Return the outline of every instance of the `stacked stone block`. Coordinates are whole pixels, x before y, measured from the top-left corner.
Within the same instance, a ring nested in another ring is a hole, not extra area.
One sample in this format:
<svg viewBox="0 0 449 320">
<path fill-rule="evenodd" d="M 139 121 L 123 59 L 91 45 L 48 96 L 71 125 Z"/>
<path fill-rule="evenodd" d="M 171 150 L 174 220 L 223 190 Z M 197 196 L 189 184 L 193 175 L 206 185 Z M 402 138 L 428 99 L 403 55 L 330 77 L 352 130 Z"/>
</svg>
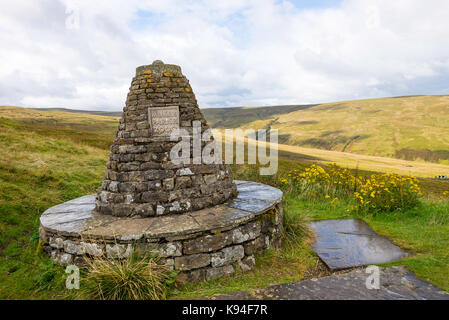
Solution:
<svg viewBox="0 0 449 320">
<path fill-rule="evenodd" d="M 201 122 L 201 134 L 209 129 L 206 121 L 199 108 L 194 94 L 187 78 L 183 75 L 179 66 L 165 64 L 159 60 L 150 65 L 138 67 L 132 82 L 114 142 L 112 146 L 105 176 L 101 186 L 97 193 L 96 211 L 103 214 L 125 217 L 136 216 L 146 217 L 151 216 L 173 214 L 193 211 L 223 203 L 236 195 L 236 187 L 232 181 L 229 170 L 222 162 L 218 164 L 193 164 L 193 139 L 190 139 L 190 164 L 174 164 L 170 158 L 170 151 L 179 141 L 171 141 L 169 136 L 155 133 L 156 128 L 148 114 L 156 108 L 174 109 L 179 110 L 179 129 L 185 129 L 192 136 L 193 121 Z M 201 141 L 201 149 L 210 142 Z"/>
</svg>

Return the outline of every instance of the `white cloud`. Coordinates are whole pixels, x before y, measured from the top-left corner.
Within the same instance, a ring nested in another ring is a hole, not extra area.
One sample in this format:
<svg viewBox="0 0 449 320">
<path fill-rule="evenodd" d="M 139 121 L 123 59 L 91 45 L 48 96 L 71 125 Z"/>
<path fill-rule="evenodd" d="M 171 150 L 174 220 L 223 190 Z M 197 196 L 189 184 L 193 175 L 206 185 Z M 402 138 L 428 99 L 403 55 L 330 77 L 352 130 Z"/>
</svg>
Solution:
<svg viewBox="0 0 449 320">
<path fill-rule="evenodd" d="M 92 1 L 31 1 L 17 0 L 13 2 L 4 1 L 0 15 L 0 60 L 0 104 L 87 109 L 120 110 L 123 106 L 131 79 L 137 66 L 150 63 L 156 59 L 181 65 L 185 75 L 189 78 L 201 107 L 312 103 L 349 99 L 412 94 L 449 94 L 449 19 L 449 2 L 445 0 L 426 2 L 420 0 L 378 1 L 349 0 L 330 8 L 299 8 L 287 1 L 256 0 L 248 1 L 173 1 L 102 0 Z M 66 19 L 79 13 L 79 28 L 67 28 Z"/>
</svg>

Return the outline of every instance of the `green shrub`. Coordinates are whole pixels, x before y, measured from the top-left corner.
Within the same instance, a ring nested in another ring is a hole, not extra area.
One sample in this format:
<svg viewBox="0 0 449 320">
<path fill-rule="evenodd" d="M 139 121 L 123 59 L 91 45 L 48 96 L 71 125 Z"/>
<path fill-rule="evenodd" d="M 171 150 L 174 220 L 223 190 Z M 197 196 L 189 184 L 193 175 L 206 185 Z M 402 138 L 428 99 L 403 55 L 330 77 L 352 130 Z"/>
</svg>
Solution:
<svg viewBox="0 0 449 320">
<path fill-rule="evenodd" d="M 295 212 L 285 211 L 284 216 L 283 214 L 284 240 L 285 244 L 290 247 L 299 247 L 304 238 L 308 237 L 310 232 L 305 223 L 305 216 L 301 214 Z"/>
</svg>

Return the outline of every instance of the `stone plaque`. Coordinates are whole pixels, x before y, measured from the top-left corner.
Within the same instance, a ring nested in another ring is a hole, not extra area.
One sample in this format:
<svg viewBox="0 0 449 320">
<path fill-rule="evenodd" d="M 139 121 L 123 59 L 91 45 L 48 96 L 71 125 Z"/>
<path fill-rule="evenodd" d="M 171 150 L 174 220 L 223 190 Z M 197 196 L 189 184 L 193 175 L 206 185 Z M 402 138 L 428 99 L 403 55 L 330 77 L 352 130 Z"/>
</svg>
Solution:
<svg viewBox="0 0 449 320">
<path fill-rule="evenodd" d="M 165 107 L 148 107 L 148 114 L 150 127 L 152 131 L 153 136 L 164 136 L 169 137 L 171 134 L 173 129 L 179 129 L 179 106 L 169 106 Z"/>
</svg>

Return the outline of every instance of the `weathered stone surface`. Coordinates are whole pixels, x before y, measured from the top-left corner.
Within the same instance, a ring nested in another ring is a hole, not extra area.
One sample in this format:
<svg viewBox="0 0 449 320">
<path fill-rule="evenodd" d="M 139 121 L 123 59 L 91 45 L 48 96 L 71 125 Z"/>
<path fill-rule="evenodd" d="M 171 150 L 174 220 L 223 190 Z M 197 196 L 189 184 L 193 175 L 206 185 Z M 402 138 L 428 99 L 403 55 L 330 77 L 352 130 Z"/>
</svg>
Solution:
<svg viewBox="0 0 449 320">
<path fill-rule="evenodd" d="M 157 218 L 153 218 L 149 227 L 145 231 L 145 238 L 157 238 L 173 236 L 184 234 L 194 233 L 200 231 L 201 231 L 201 227 L 194 218 L 188 215 L 182 215 L 178 216 L 162 216 Z"/>
<path fill-rule="evenodd" d="M 182 168 L 178 170 L 177 170 L 176 174 L 180 176 L 189 176 L 194 174 L 191 170 L 190 168 Z"/>
<path fill-rule="evenodd" d="M 206 278 L 207 280 L 211 280 L 216 278 L 221 277 L 225 275 L 233 274 L 235 271 L 233 266 L 231 265 L 227 265 L 225 266 L 213 268 L 208 268 L 206 271 Z"/>
<path fill-rule="evenodd" d="M 210 252 L 218 250 L 232 244 L 232 236 L 229 232 L 219 233 L 220 234 L 202 236 L 192 240 L 184 242 L 184 254 L 192 254 L 206 252 Z"/>
<path fill-rule="evenodd" d="M 280 202 L 279 198 L 282 199 L 282 191 L 276 188 L 264 184 L 262 188 L 258 187 L 258 183 L 252 182 L 239 184 L 239 199 L 248 200 L 260 200 Z"/>
<path fill-rule="evenodd" d="M 233 263 L 243 258 L 244 256 L 244 249 L 242 245 L 235 245 L 237 246 L 227 247 L 223 249 L 218 252 L 212 254 L 211 261 L 212 267 L 218 267 Z"/>
<path fill-rule="evenodd" d="M 179 242 L 171 242 L 160 245 L 160 246 L 158 250 L 158 255 L 161 257 L 166 257 L 181 256 L 182 254 L 182 244 Z"/>
<path fill-rule="evenodd" d="M 145 230 L 148 229 L 153 221 L 152 218 L 145 218 L 141 219 L 117 219 L 97 227 L 92 220 L 90 223 L 89 228 L 82 233 L 85 236 L 95 237 L 100 239 L 105 237 L 107 235 L 114 235 L 114 239 L 115 238 L 125 241 L 133 240 L 137 240 L 141 239 L 144 235 Z"/>
<path fill-rule="evenodd" d="M 79 250 L 86 254 L 92 256 L 96 256 L 96 257 L 104 255 L 103 254 L 103 250 L 99 245 L 95 243 L 91 243 L 81 242 L 80 244 L 81 250 Z"/>
<path fill-rule="evenodd" d="M 237 244 L 245 242 L 249 240 L 252 240 L 256 238 L 260 235 L 261 231 L 261 222 L 257 221 L 245 225 L 233 230 L 232 232 L 232 236 L 233 242 Z"/>
<path fill-rule="evenodd" d="M 243 272 L 246 272 L 251 270 L 255 267 L 256 263 L 254 256 L 247 256 L 238 262 L 238 264 L 239 266 Z"/>
<path fill-rule="evenodd" d="M 364 269 L 358 269 L 347 273 L 337 274 L 326 277 L 272 286 L 262 289 L 255 290 L 250 292 L 246 291 L 242 291 L 211 296 L 209 299 L 216 300 L 449 300 L 449 294 L 435 286 L 421 280 L 417 279 L 413 273 L 409 271 L 403 266 L 380 268 L 380 289 L 368 289 L 366 285 L 367 274 Z"/>
<path fill-rule="evenodd" d="M 373 264 L 381 264 L 401 259 L 407 255 L 405 251 L 394 245 L 387 239 L 379 236 L 362 220 L 358 219 L 345 219 L 341 220 L 328 220 L 308 223 L 316 237 L 312 247 L 315 251 L 331 270 L 335 270 Z"/>
<path fill-rule="evenodd" d="M 190 214 L 199 224 L 203 228 L 216 229 L 227 228 L 231 228 L 239 225 L 249 221 L 254 218 L 255 214 L 250 212 L 237 209 L 230 208 L 224 205 L 213 207 L 196 211 Z"/>
<path fill-rule="evenodd" d="M 48 209 L 40 218 L 43 230 L 70 236 L 82 236 L 104 239 L 138 240 L 144 236 L 153 237 L 176 236 L 202 231 L 220 229 L 231 229 L 253 219 L 258 215 L 268 210 L 274 206 L 273 202 L 266 201 L 258 202 L 263 205 L 260 212 L 243 210 L 232 208 L 225 204 L 205 209 L 195 211 L 187 215 L 172 217 L 151 217 L 143 219 L 128 218 L 122 219 L 98 214 L 83 210 L 88 206 L 92 209 L 95 205 L 95 195 L 92 195 L 69 201 L 71 212 L 66 212 L 67 206 L 61 205 Z M 159 204 L 156 209 L 156 215 L 162 215 L 170 211 Z M 236 198 L 240 200 L 240 193 Z M 258 184 L 263 188 L 265 186 Z"/>
<path fill-rule="evenodd" d="M 65 266 L 72 263 L 73 257 L 71 254 L 65 253 L 59 257 L 58 261 L 61 265 Z"/>
<path fill-rule="evenodd" d="M 84 254 L 84 248 L 77 244 L 69 240 L 65 240 L 64 243 L 64 251 L 68 253 L 76 255 L 80 255 Z"/>
<path fill-rule="evenodd" d="M 209 175 L 204 175 L 204 177 L 203 177 L 206 184 L 209 185 L 213 184 L 217 182 L 217 176 L 213 174 Z"/>
<path fill-rule="evenodd" d="M 160 205 L 157 205 L 156 213 L 158 216 L 163 215 L 165 211 L 165 207 Z"/>
<path fill-rule="evenodd" d="M 92 218 L 92 211 L 81 211 L 85 208 L 80 208 L 80 211 L 65 212 L 59 213 L 47 213 L 46 215 L 42 215 L 40 219 L 41 225 L 44 225 L 47 231 L 53 231 L 65 234 L 66 235 L 74 235 L 82 231 L 85 227 L 85 223 L 87 219 Z M 72 205 L 75 207 L 78 205 Z"/>
<path fill-rule="evenodd" d="M 180 257 L 175 258 L 175 268 L 178 270 L 184 271 L 188 270 L 195 269 L 207 266 L 211 263 L 211 258 L 210 254 L 196 254 L 194 255 L 188 255 Z"/>
<path fill-rule="evenodd" d="M 248 255 L 252 255 L 256 253 L 261 253 L 265 249 L 268 247 L 266 241 L 266 237 L 262 235 L 253 240 L 244 243 L 245 254 Z"/>
<path fill-rule="evenodd" d="M 60 249 L 64 248 L 64 240 L 61 238 L 56 238 L 50 237 L 49 241 L 49 245 L 53 248 Z"/>
<path fill-rule="evenodd" d="M 180 272 L 176 278 L 177 281 L 182 283 L 189 282 L 197 282 L 204 279 L 206 276 L 206 269 L 199 269 L 195 270 L 192 270 L 188 272 Z"/>
<path fill-rule="evenodd" d="M 234 180 L 234 184 L 238 186 L 239 185 L 241 185 L 251 183 L 251 181 L 241 180 Z"/>
<path fill-rule="evenodd" d="M 252 212 L 261 212 L 267 210 L 273 205 L 274 201 L 257 200 L 253 199 L 243 199 L 238 198 L 231 200 L 227 205 L 231 208 L 233 208 L 247 211 Z"/>
<path fill-rule="evenodd" d="M 166 178 L 168 179 L 164 179 L 163 182 L 164 189 L 168 191 L 173 190 L 175 185 L 175 179 L 173 178 Z M 164 213 L 159 213 L 159 215 L 162 214 Z"/>
<path fill-rule="evenodd" d="M 174 259 L 172 258 L 168 259 L 165 260 L 165 264 L 168 268 L 169 266 L 169 270 L 174 270 Z"/>
<path fill-rule="evenodd" d="M 140 243 L 136 245 L 136 251 L 140 254 L 150 254 L 158 256 L 162 258 L 173 257 L 182 255 L 182 243 L 178 242 L 169 242 L 161 244 L 157 243 L 146 242 L 144 243 Z"/>
<path fill-rule="evenodd" d="M 118 244 L 111 245 L 107 244 L 106 247 L 106 253 L 109 258 L 127 258 L 131 255 L 132 251 L 132 248 L 131 244 L 126 245 Z"/>
</svg>

